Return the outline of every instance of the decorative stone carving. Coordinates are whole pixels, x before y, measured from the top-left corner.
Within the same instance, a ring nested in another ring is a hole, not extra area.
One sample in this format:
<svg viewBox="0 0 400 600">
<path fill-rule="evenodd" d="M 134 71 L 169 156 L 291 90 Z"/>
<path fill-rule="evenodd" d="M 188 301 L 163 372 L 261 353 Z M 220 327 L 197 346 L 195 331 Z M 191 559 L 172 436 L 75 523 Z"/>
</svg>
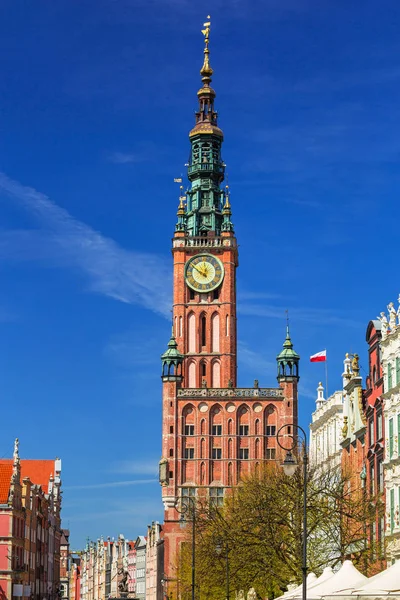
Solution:
<svg viewBox="0 0 400 600">
<path fill-rule="evenodd" d="M 378 320 L 381 322 L 381 326 L 382 338 L 385 339 L 388 333 L 389 325 L 388 321 L 384 312 L 381 312 L 379 318 L 378 316 Z"/>
<path fill-rule="evenodd" d="M 343 439 L 346 439 L 348 434 L 348 417 L 346 416 L 345 415 L 343 419 L 344 425 L 343 423 L 342 433 Z"/>
<path fill-rule="evenodd" d="M 396 322 L 397 312 L 394 306 L 393 302 L 390 302 L 387 308 L 388 308 L 389 314 L 389 325 L 391 332 L 395 331 L 395 330 L 397 326 Z"/>
<path fill-rule="evenodd" d="M 255 398 L 259 397 L 268 398 L 283 398 L 283 390 L 280 388 L 186 388 L 178 390 L 178 398 L 188 398 L 217 397 L 221 398 L 225 397 L 230 398 Z"/>
</svg>

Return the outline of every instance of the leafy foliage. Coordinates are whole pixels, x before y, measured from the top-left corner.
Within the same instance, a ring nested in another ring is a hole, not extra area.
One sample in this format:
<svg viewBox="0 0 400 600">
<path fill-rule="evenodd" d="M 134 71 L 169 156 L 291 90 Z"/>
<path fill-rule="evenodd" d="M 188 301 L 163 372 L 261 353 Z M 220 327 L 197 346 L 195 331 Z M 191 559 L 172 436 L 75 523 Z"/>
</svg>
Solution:
<svg viewBox="0 0 400 600">
<path fill-rule="evenodd" d="M 301 583 L 304 481 L 302 465 L 292 477 L 287 477 L 279 466 L 269 464 L 260 472 L 254 472 L 226 496 L 224 506 L 218 508 L 199 497 L 196 515 L 195 545 L 196 555 L 196 599 L 214 599 L 227 597 L 227 559 L 229 564 L 229 589 L 231 599 L 238 590 L 248 591 L 253 586 L 260 598 L 274 598 L 282 594 L 289 583 Z M 326 564 L 333 566 L 350 556 L 362 571 L 369 560 L 367 554 L 374 551 L 365 544 L 367 526 L 376 517 L 376 506 L 361 487 L 355 490 L 354 483 L 338 470 L 325 472 L 307 472 L 307 515 L 308 549 L 307 554 L 308 570 L 320 574 Z M 191 580 L 191 529 L 189 524 L 187 540 L 179 557 L 180 571 L 180 591 L 182 598 L 190 598 Z"/>
</svg>

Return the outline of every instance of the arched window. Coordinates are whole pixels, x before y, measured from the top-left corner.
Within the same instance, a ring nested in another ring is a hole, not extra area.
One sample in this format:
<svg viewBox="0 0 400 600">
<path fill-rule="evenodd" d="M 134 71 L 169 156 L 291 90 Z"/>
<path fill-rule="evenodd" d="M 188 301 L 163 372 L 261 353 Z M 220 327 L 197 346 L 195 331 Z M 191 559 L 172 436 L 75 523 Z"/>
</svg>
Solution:
<svg viewBox="0 0 400 600">
<path fill-rule="evenodd" d="M 229 486 L 233 486 L 233 466 L 231 462 L 229 462 L 228 465 L 228 484 Z"/>
<path fill-rule="evenodd" d="M 219 388 L 221 384 L 220 379 L 220 362 L 215 360 L 212 364 L 212 387 L 215 388 Z"/>
<path fill-rule="evenodd" d="M 195 315 L 194 313 L 190 313 L 188 317 L 188 348 L 189 352 L 196 352 L 196 322 Z M 191 387 L 195 387 L 193 386 L 188 386 Z"/>
<path fill-rule="evenodd" d="M 255 441 L 255 458 L 260 458 L 260 440 L 257 438 Z"/>
<path fill-rule="evenodd" d="M 182 326 L 183 324 L 182 322 L 183 320 L 181 315 L 179 318 L 179 337 L 182 337 Z"/>
<path fill-rule="evenodd" d="M 222 411 L 220 406 L 216 405 L 211 409 L 210 414 L 211 429 L 210 434 L 217 437 L 222 436 Z"/>
<path fill-rule="evenodd" d="M 256 419 L 255 424 L 255 434 L 258 435 L 259 435 L 260 431 L 260 420 L 258 419 Z"/>
<path fill-rule="evenodd" d="M 229 315 L 226 315 L 225 324 L 225 335 L 228 336 L 229 336 Z"/>
<path fill-rule="evenodd" d="M 233 458 L 233 442 L 232 438 L 229 438 L 228 443 L 228 458 Z"/>
<path fill-rule="evenodd" d="M 206 420 L 204 418 L 201 420 L 200 427 L 200 431 L 203 436 L 206 432 Z"/>
<path fill-rule="evenodd" d="M 188 387 L 191 388 L 195 388 L 196 386 L 196 368 L 195 361 L 194 363 L 193 361 L 189 363 L 188 368 Z"/>
<path fill-rule="evenodd" d="M 205 458 L 206 454 L 206 449 L 205 451 L 206 446 L 205 445 L 206 443 L 204 438 L 201 439 L 200 448 L 200 456 L 201 458 Z"/>
<path fill-rule="evenodd" d="M 203 462 L 201 463 L 200 472 L 200 479 L 201 485 L 205 485 L 205 478 L 206 470 L 205 463 Z"/>
<path fill-rule="evenodd" d="M 234 420 L 230 419 L 228 421 L 228 434 L 230 434 L 230 436 L 233 432 L 233 421 Z"/>
<path fill-rule="evenodd" d="M 202 315 L 200 320 L 201 340 L 201 346 L 203 349 L 206 345 L 206 316 L 204 315 Z"/>
<path fill-rule="evenodd" d="M 205 363 L 204 361 L 200 363 L 200 373 L 201 377 L 206 377 L 207 372 L 206 361 Z"/>
<path fill-rule="evenodd" d="M 212 334 L 212 352 L 219 352 L 220 348 L 220 321 L 219 314 L 215 312 L 212 316 L 211 320 Z"/>
</svg>

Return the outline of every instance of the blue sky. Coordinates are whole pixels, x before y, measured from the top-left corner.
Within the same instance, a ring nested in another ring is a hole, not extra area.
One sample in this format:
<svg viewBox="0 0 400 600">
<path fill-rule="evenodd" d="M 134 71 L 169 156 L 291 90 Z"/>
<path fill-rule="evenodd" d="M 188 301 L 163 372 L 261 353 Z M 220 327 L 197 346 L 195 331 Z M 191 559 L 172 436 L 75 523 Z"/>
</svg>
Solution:
<svg viewBox="0 0 400 600">
<path fill-rule="evenodd" d="M 365 331 L 369 320 L 397 298 L 400 286 L 397 276 L 400 178 L 398 166 L 400 154 L 400 8 L 397 2 L 296 0 L 214 0 L 209 6 L 187 0 L 88 0 L 26 3 L 21 0 L 0 0 L 0 391 L 3 425 L 0 456 L 11 456 L 14 437 L 19 436 L 22 457 L 63 458 L 64 525 L 71 527 L 73 547 L 80 548 L 87 537 L 143 534 L 150 520 L 163 518 L 156 468 L 160 456 L 161 394 L 159 357 L 168 340 L 171 290 L 170 241 L 175 222 L 178 190 L 172 179 L 183 174 L 189 151 L 188 132 L 193 124 L 202 55 L 201 27 L 209 10 L 212 16 L 211 54 L 220 124 L 225 134 L 223 156 L 227 166 L 234 220 L 241 251 L 238 278 L 239 385 L 250 386 L 257 377 L 263 386 L 275 386 L 275 357 L 284 339 L 285 309 L 290 311 L 292 337 L 301 356 L 300 423 L 308 425 L 324 366 L 308 364 L 309 354 L 328 348 L 330 390 L 339 387 L 344 352 L 358 352 L 366 369 Z"/>
</svg>

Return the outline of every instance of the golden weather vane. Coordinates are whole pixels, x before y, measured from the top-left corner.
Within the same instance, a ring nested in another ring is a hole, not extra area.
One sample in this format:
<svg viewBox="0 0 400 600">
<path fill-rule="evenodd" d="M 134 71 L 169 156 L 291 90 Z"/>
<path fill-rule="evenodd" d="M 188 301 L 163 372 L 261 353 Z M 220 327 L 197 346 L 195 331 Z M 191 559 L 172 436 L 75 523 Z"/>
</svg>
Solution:
<svg viewBox="0 0 400 600">
<path fill-rule="evenodd" d="M 207 47 L 208 46 L 209 40 L 209 35 L 211 26 L 211 22 L 210 20 L 211 18 L 209 14 L 207 17 L 207 21 L 202 25 L 206 28 L 202 30 L 201 31 L 205 37 L 205 41 Z"/>
</svg>

